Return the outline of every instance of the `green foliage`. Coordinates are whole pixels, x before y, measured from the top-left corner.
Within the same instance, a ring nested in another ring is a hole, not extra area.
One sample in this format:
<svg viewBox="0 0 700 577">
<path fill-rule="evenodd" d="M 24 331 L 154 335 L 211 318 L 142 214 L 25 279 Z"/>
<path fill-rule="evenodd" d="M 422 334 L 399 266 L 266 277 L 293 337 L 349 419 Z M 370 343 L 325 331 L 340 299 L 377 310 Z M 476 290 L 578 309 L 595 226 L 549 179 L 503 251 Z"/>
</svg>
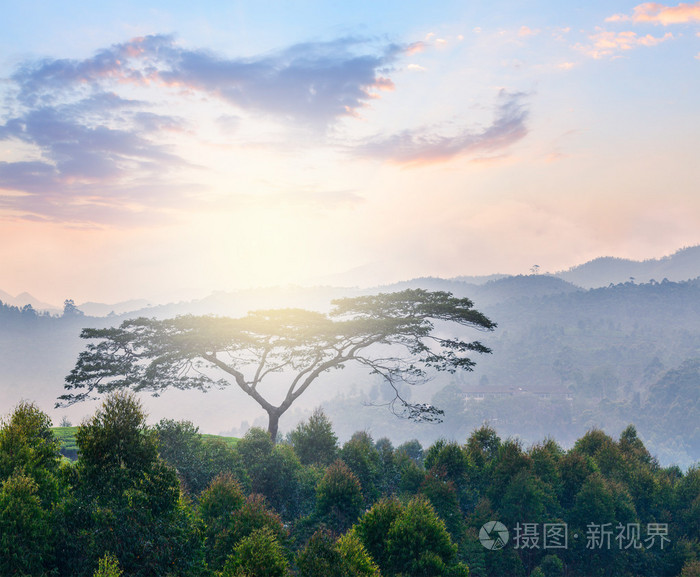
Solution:
<svg viewBox="0 0 700 577">
<path fill-rule="evenodd" d="M 204 463 L 204 470 L 210 483 L 217 475 L 224 473 L 228 473 L 233 475 L 240 480 L 242 484 L 246 489 L 250 489 L 250 479 L 244 467 L 240 456 L 236 449 L 238 443 L 232 443 L 230 438 L 202 435 L 201 455 L 201 459 Z"/>
<path fill-rule="evenodd" d="M 76 439 L 80 449 L 80 456 L 71 479 L 74 486 L 74 495 L 66 504 L 61 563 L 64 571 L 76 577 L 90 575 L 105 551 L 112 551 L 127 575 L 135 577 L 163 574 L 174 565 L 182 575 L 196 575 L 201 572 L 203 563 L 198 531 L 187 506 L 180 499 L 179 484 L 175 471 L 158 458 L 156 434 L 146 426 L 146 416 L 139 402 L 130 393 L 118 392 L 108 396 L 92 418 L 79 428 Z"/>
<path fill-rule="evenodd" d="M 274 442 L 264 430 L 253 426 L 236 445 L 236 449 L 242 460 L 244 467 L 249 471 L 254 471 L 258 463 L 267 459 L 272 453 L 274 446 Z"/>
<path fill-rule="evenodd" d="M 280 516 L 268 507 L 263 496 L 254 494 L 248 496 L 242 506 L 231 514 L 229 527 L 231 537 L 234 542 L 239 540 L 249 535 L 253 532 L 265 528 L 268 530 L 281 542 L 285 541 L 289 535 L 284 527 Z"/>
<path fill-rule="evenodd" d="M 536 476 L 550 486 L 558 495 L 561 493 L 562 485 L 561 477 L 557 466 L 565 451 L 552 439 L 548 437 L 544 442 L 534 445 L 528 452 L 533 464 L 533 471 Z"/>
<path fill-rule="evenodd" d="M 374 563 L 355 533 L 349 532 L 338 539 L 329 530 L 322 528 L 315 533 L 297 556 L 296 561 L 300 577 L 325 577 L 329 576 L 340 577 L 379 577 L 378 566 Z"/>
<path fill-rule="evenodd" d="M 351 532 L 347 532 L 338 539 L 336 546 L 342 561 L 341 565 L 342 569 L 340 575 L 350 577 L 379 577 L 380 573 L 378 567 L 369 555 L 364 546 L 355 533 Z"/>
<path fill-rule="evenodd" d="M 365 513 L 355 525 L 352 530 L 358 537 L 381 570 L 385 573 L 390 566 L 390 561 L 386 538 L 390 528 L 403 511 L 403 507 L 396 498 L 384 498 L 373 505 L 371 509 Z"/>
<path fill-rule="evenodd" d="M 199 501 L 199 512 L 205 526 L 206 552 L 207 561 L 210 568 L 217 570 L 222 568 L 228 555 L 242 539 L 261 529 L 266 529 L 279 540 L 286 540 L 287 533 L 279 516 L 267 507 L 263 496 L 255 494 L 244 497 L 239 484 L 231 475 L 223 474 L 216 478 L 202 494 Z"/>
<path fill-rule="evenodd" d="M 338 450 L 338 440 L 333 430 L 331 422 L 320 407 L 315 410 L 308 420 L 301 423 L 289 434 L 289 438 L 296 454 L 302 464 L 330 465 L 337 458 Z"/>
<path fill-rule="evenodd" d="M 509 486 L 517 475 L 522 472 L 529 475 L 533 467 L 532 458 L 524 451 L 520 442 L 516 440 L 508 439 L 499 446 L 497 455 L 493 461 L 489 475 L 490 479 L 486 493 L 494 504 L 498 507 Z"/>
<path fill-rule="evenodd" d="M 283 549 L 270 529 L 264 527 L 243 538 L 235 547 L 232 554 L 228 557 L 223 569 L 218 575 L 222 577 L 285 577 L 289 575 L 289 566 Z"/>
<path fill-rule="evenodd" d="M 338 460 L 327 469 L 325 474 L 318 484 L 316 491 L 316 510 L 317 516 L 336 531 L 343 532 L 353 524 L 361 512 L 363 499 L 360 483 L 355 475 L 343 461 Z"/>
<path fill-rule="evenodd" d="M 559 460 L 557 467 L 558 472 L 562 482 L 561 505 L 567 508 L 572 506 L 576 496 L 589 476 L 597 470 L 597 466 L 592 458 L 571 450 Z"/>
<path fill-rule="evenodd" d="M 398 446 L 395 452 L 397 456 L 402 456 L 411 460 L 417 464 L 422 464 L 423 460 L 423 449 L 421 443 L 416 439 L 407 441 Z"/>
<path fill-rule="evenodd" d="M 477 529 L 473 527 L 468 527 L 458 545 L 458 556 L 460 561 L 469 567 L 469 575 L 472 577 L 490 577 L 486 570 L 486 555 L 492 552 L 485 549 L 479 541 Z"/>
<path fill-rule="evenodd" d="M 198 504 L 198 510 L 205 527 L 206 551 L 207 562 L 213 567 L 221 568 L 224 560 L 231 548 L 230 531 L 230 522 L 232 514 L 240 509 L 245 501 L 245 497 L 237 480 L 231 474 L 220 474 L 200 496 Z"/>
<path fill-rule="evenodd" d="M 82 474 L 95 490 L 105 494 L 119 494 L 138 483 L 143 475 L 147 471 L 157 462 L 158 450 L 156 434 L 147 427 L 146 416 L 141 404 L 134 395 L 128 392 L 118 391 L 107 396 L 92 418 L 78 428 L 76 439 L 80 452 L 80 467 Z"/>
<path fill-rule="evenodd" d="M 304 505 L 303 468 L 292 447 L 285 445 L 275 445 L 267 432 L 258 428 L 251 428 L 241 440 L 236 444 L 236 451 L 240 457 L 244 468 L 249 478 L 250 491 L 264 495 L 272 507 L 286 520 L 293 520 L 303 513 L 301 509 Z"/>
<path fill-rule="evenodd" d="M 120 568 L 118 559 L 112 553 L 106 553 L 99 561 L 98 568 L 93 575 L 93 577 L 122 577 L 123 572 Z"/>
<path fill-rule="evenodd" d="M 60 444 L 60 451 L 63 456 L 73 461 L 77 460 L 78 454 L 78 447 L 75 438 L 78 428 L 77 426 L 67 426 L 65 427 L 61 426 L 59 427 L 53 427 L 52 429 Z"/>
<path fill-rule="evenodd" d="M 162 419 L 155 427 L 158 440 L 159 455 L 167 463 L 177 470 L 183 488 L 189 489 L 192 493 L 197 494 L 210 483 L 202 454 L 202 440 L 197 427 L 188 421 L 176 421 L 168 419 Z"/>
<path fill-rule="evenodd" d="M 463 529 L 463 516 L 460 508 L 458 494 L 455 485 L 441 469 L 432 469 L 425 477 L 419 492 L 427 497 L 431 504 L 444 522 L 450 533 L 453 538 L 458 538 Z"/>
<path fill-rule="evenodd" d="M 445 574 L 448 568 L 456 558 L 457 548 L 451 541 L 443 521 L 438 516 L 426 498 L 414 497 L 390 527 L 386 537 L 386 545 L 389 561 L 389 572 L 395 574 L 405 574 L 417 576 L 439 576 Z"/>
<path fill-rule="evenodd" d="M 51 422 L 48 416 L 32 403 L 22 402 L 15 409 L 11 415 L 3 420 L 0 427 L 0 480 L 8 478 L 16 472 L 21 472 L 32 478 L 37 483 L 37 491 L 45 507 L 58 497 L 58 482 L 57 478 L 61 457 L 59 451 L 59 443 L 51 428 Z"/>
<path fill-rule="evenodd" d="M 224 473 L 216 477 L 205 491 L 200 496 L 198 503 L 199 513 L 207 526 L 212 526 L 218 523 L 240 508 L 245 500 L 240 484 L 231 474 Z"/>
<path fill-rule="evenodd" d="M 460 445 L 455 442 L 448 442 L 443 439 L 436 442 L 425 452 L 424 465 L 426 469 L 432 471 L 436 474 L 444 475 L 446 479 L 454 483 L 468 483 L 468 470 L 469 466 L 467 454 Z"/>
<path fill-rule="evenodd" d="M 415 496 L 404 506 L 394 499 L 379 500 L 359 521 L 353 530 L 378 565 L 383 575 L 412 575 L 417 576 L 468 575 L 468 568 L 457 560 L 457 546 L 453 544 L 444 523 L 426 498 L 422 496 Z"/>
<path fill-rule="evenodd" d="M 146 425 L 146 416 L 137 400 L 127 394 L 112 395 L 79 430 L 80 455 L 75 464 L 61 462 L 47 416 L 27 402 L 3 421 L 0 433 L 0 575 L 87 577 L 122 574 L 131 576 L 289 575 L 294 557 L 298 575 L 377 576 L 379 569 L 387 577 L 432 575 L 445 577 L 488 576 L 599 577 L 610 575 L 645 577 L 695 575 L 700 554 L 700 468 L 660 467 L 631 425 L 616 440 L 598 429 L 589 430 L 568 452 L 550 438 L 525 450 L 519 441 L 501 439 L 487 426 L 474 432 L 464 446 L 441 440 L 428 447 L 422 460 L 416 443 L 395 450 L 387 438 L 374 443 L 367 433 L 356 434 L 344 448 L 383 496 L 362 515 L 362 489 L 355 473 L 341 460 L 327 466 L 301 464 L 291 444 L 274 446 L 267 432 L 253 429 L 233 448 L 221 441 L 213 453 L 192 424 L 161 421 L 157 432 Z M 541 549 L 514 548 L 514 524 L 532 522 L 540 528 L 547 522 L 568 523 L 568 548 L 549 555 Z M 189 479 L 205 479 L 219 464 L 199 475 L 197 462 L 209 467 L 203 455 L 222 456 L 220 463 L 240 471 L 240 476 L 229 471 L 217 475 L 195 500 L 181 491 L 181 478 L 159 457 L 159 452 L 189 471 Z M 669 523 L 669 540 L 664 547 L 617 548 L 617 528 L 640 525 L 643 542 L 648 523 Z M 490 520 L 500 520 L 510 528 L 511 541 L 503 550 L 487 551 L 478 541 L 480 527 Z M 611 523 L 611 549 L 586 547 L 589 524 Z M 284 506 L 287 525 L 266 496 L 249 491 L 255 485 Z"/>
<path fill-rule="evenodd" d="M 476 488 L 479 493 L 484 493 L 488 485 L 488 476 L 499 453 L 501 441 L 494 429 L 485 425 L 473 431 L 467 440 L 465 448 L 469 461 L 472 466 L 471 477 L 472 485 Z"/>
<path fill-rule="evenodd" d="M 15 471 L 10 477 L 4 480 L 0 486 L 0 576 L 25 575 L 37 576 L 43 574 L 51 559 L 52 541 L 50 517 L 48 513 L 42 506 L 37 484 L 33 479 L 19 471 Z"/>
<path fill-rule="evenodd" d="M 364 498 L 364 506 L 369 506 L 378 499 L 381 493 L 381 480 L 382 462 L 380 454 L 373 442 L 371 435 L 364 431 L 353 433 L 351 438 L 344 444 L 340 452 L 340 457 L 359 480 Z"/>
<path fill-rule="evenodd" d="M 399 485 L 401 476 L 397 460 L 397 456 L 392 443 L 388 438 L 384 437 L 375 442 L 375 446 L 380 458 L 380 491 L 381 495 L 389 495 L 397 492 Z"/>
<path fill-rule="evenodd" d="M 222 473 L 230 473 L 247 481 L 247 476 L 244 472 L 239 455 L 234 448 L 235 445 L 223 438 L 210 435 L 201 435 L 196 427 L 189 421 L 176 421 L 168 419 L 163 419 L 154 427 L 158 438 L 159 456 L 176 470 L 180 479 L 182 489 L 193 495 L 197 495 L 209 485 L 216 476 Z"/>
<path fill-rule="evenodd" d="M 559 509 L 554 489 L 540 478 L 529 471 L 523 470 L 516 474 L 506 488 L 504 493 L 500 500 L 499 513 L 500 511 L 502 521 L 512 526 L 519 522 L 552 522 L 558 518 Z"/>
<path fill-rule="evenodd" d="M 489 576 L 496 575 L 500 577 L 526 577 L 526 572 L 521 557 L 512 548 L 505 548 L 497 552 L 492 551 L 485 557 L 486 563 L 486 574 Z M 580 577 L 593 577 L 585 573 Z"/>
<path fill-rule="evenodd" d="M 329 529 L 321 528 L 313 534 L 302 550 L 296 555 L 296 565 L 299 571 L 300 577 L 326 577 L 330 575 L 339 575 L 340 567 L 342 563 L 342 559 L 340 553 L 336 547 L 336 539 L 333 533 Z"/>
<path fill-rule="evenodd" d="M 544 576 L 545 577 L 563 577 L 564 573 L 564 565 L 562 560 L 558 556 L 549 554 L 545 556 L 542 560 L 539 566 Z"/>
<path fill-rule="evenodd" d="M 426 475 L 425 469 L 414 462 L 414 461 L 409 460 L 400 464 L 400 478 L 398 486 L 398 489 L 401 494 L 405 494 L 412 495 L 418 492 L 424 483 Z"/>
<path fill-rule="evenodd" d="M 576 496 L 574 506 L 571 511 L 570 520 L 575 527 L 584 530 L 587 524 L 594 518 L 596 523 L 612 523 L 615 519 L 615 497 L 609 482 L 599 473 L 595 473 L 586 480 Z"/>
<path fill-rule="evenodd" d="M 455 442 L 449 442 L 441 438 L 426 451 L 424 463 L 425 467 L 435 480 L 440 479 L 450 487 L 457 500 L 457 509 L 452 513 L 448 513 L 448 509 L 443 509 L 445 503 L 439 506 L 437 501 L 430 497 L 435 507 L 439 510 L 446 521 L 456 513 L 466 511 L 473 505 L 474 497 L 471 476 L 471 466 L 467 450 Z M 451 519 L 448 523 L 453 536 L 461 531 L 460 524 Z M 432 487 L 437 490 L 437 486 L 433 481 Z M 424 494 L 428 494 L 424 489 Z"/>
<path fill-rule="evenodd" d="M 676 485 L 676 491 L 677 515 L 690 538 L 700 541 L 700 464 L 690 468 L 686 474 Z"/>
<path fill-rule="evenodd" d="M 679 577 L 700 577 L 700 561 L 696 560 L 688 562 L 684 565 Z"/>
</svg>

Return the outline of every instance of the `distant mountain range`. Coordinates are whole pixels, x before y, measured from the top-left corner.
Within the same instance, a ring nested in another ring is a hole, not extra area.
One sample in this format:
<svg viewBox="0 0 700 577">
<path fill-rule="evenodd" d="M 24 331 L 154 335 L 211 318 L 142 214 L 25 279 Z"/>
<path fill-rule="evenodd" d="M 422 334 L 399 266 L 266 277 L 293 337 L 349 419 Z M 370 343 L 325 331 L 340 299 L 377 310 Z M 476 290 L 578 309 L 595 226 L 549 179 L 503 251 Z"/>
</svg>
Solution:
<svg viewBox="0 0 700 577">
<path fill-rule="evenodd" d="M 244 314 L 250 310 L 275 306 L 292 306 L 316 309 L 326 307 L 331 299 L 346 296 L 415 287 L 449 291 L 458 296 L 468 296 L 479 303 L 499 302 L 515 294 L 522 296 L 519 276 L 495 274 L 484 276 L 461 276 L 450 279 L 427 277 L 367 289 L 320 286 L 310 288 L 296 286 L 226 292 L 218 291 L 202 299 L 186 302 L 153 305 L 148 299 L 134 299 L 112 304 L 89 302 L 76 305 L 82 312 L 91 317 L 118 316 L 130 313 L 162 317 L 178 314 Z M 613 257 L 600 257 L 562 272 L 538 275 L 541 281 L 528 283 L 529 296 L 541 296 L 584 289 L 598 288 L 627 282 L 640 283 L 689 280 L 700 277 L 700 245 L 681 249 L 671 255 L 656 259 L 637 261 Z M 0 302 L 21 308 L 29 303 L 35 310 L 58 314 L 62 311 L 61 307 L 40 301 L 27 292 L 14 296 L 0 290 Z"/>
<path fill-rule="evenodd" d="M 664 278 L 670 281 L 682 281 L 700 277 L 700 245 L 681 249 L 671 255 L 657 259 L 639 261 L 610 257 L 601 257 L 565 271 L 556 273 L 556 276 L 583 288 L 596 288 L 626 282 L 632 280 L 637 283 L 646 283 L 654 280 L 661 283 Z"/>
<path fill-rule="evenodd" d="M 20 308 L 30 304 L 34 309 L 44 311 L 59 312 L 60 310 L 56 306 L 40 301 L 27 292 L 24 292 L 16 296 L 13 296 L 1 290 L 0 291 L 0 301 L 8 305 L 20 307 Z"/>
</svg>

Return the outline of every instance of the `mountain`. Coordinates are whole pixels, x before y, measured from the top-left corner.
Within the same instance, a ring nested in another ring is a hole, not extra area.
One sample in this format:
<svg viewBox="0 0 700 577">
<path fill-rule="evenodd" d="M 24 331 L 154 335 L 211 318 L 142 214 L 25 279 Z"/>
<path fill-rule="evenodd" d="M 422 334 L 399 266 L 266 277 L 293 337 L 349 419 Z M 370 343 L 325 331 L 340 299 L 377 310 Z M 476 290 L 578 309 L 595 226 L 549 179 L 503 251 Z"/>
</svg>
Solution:
<svg viewBox="0 0 700 577">
<path fill-rule="evenodd" d="M 83 303 L 77 306 L 85 315 L 99 317 L 113 315 L 118 315 L 146 308 L 151 306 L 149 300 L 145 299 L 134 299 L 113 304 L 90 302 Z"/>
<path fill-rule="evenodd" d="M 352 275 L 332 278 L 348 281 L 314 286 L 271 287 L 232 291 L 217 291 L 203 298 L 177 301 L 163 297 L 152 299 L 133 299 L 112 304 L 89 301 L 77 306 L 88 317 L 103 317 L 111 315 L 152 316 L 163 318 L 180 314 L 211 314 L 239 316 L 251 310 L 263 308 L 298 307 L 325 311 L 333 298 L 419 287 L 429 290 L 445 290 L 459 296 L 469 297 L 477 303 L 492 303 L 526 295 L 541 296 L 631 282 L 637 283 L 660 282 L 664 279 L 677 282 L 700 277 L 700 245 L 681 249 L 671 255 L 656 259 L 637 261 L 613 257 L 601 257 L 563 271 L 551 274 L 513 276 L 502 274 L 479 276 L 460 276 L 448 279 L 436 277 L 421 277 L 406 281 L 372 285 L 372 288 L 359 288 L 350 279 Z M 62 308 L 40 301 L 26 292 L 15 297 L 0 289 L 0 302 L 20 308 L 30 303 L 35 310 L 59 314 Z"/>
<path fill-rule="evenodd" d="M 641 261 L 637 261 L 613 257 L 602 257 L 554 274 L 558 277 L 582 288 L 594 288 L 633 281 L 637 283 L 660 282 L 664 279 L 671 281 L 682 281 L 700 277 L 700 245 L 681 249 L 669 256 Z"/>
<path fill-rule="evenodd" d="M 5 304 L 21 308 L 27 305 L 31 305 L 35 310 L 40 311 L 58 312 L 62 309 L 60 309 L 54 305 L 41 301 L 27 292 L 23 292 L 15 297 L 4 291 L 0 290 L 0 300 Z"/>
</svg>

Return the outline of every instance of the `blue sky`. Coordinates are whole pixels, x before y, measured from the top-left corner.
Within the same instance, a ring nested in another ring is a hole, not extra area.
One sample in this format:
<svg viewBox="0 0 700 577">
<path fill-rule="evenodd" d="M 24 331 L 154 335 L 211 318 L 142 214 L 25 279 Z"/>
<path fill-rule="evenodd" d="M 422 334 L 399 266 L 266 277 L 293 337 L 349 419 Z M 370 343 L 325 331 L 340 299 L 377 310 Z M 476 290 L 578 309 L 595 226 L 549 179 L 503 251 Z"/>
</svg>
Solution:
<svg viewBox="0 0 700 577">
<path fill-rule="evenodd" d="M 0 26 L 0 245 L 1 289 L 14 295 L 25 290 L 54 303 L 65 299 L 115 301 L 133 297 L 157 298 L 250 286 L 296 283 L 376 284 L 418 276 L 525 273 L 536 263 L 545 271 L 560 270 L 598 256 L 654 258 L 700 242 L 700 165 L 696 160 L 700 136 L 700 3 L 594 2 L 579 6 L 561 2 L 361 2 L 341 4 L 317 2 L 95 2 L 8 2 Z"/>
</svg>

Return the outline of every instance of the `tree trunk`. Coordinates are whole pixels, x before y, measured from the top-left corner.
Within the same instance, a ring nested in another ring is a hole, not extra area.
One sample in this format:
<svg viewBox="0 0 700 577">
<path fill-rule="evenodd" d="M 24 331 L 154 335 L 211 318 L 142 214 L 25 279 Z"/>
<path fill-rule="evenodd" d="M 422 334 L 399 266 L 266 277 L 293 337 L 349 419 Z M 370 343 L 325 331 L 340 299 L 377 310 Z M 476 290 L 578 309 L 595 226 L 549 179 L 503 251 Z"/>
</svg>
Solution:
<svg viewBox="0 0 700 577">
<path fill-rule="evenodd" d="M 268 432 L 273 442 L 273 444 L 276 443 L 277 435 L 278 433 L 279 419 L 282 413 L 279 408 L 274 408 L 267 411 L 269 417 L 268 428 Z"/>
</svg>

